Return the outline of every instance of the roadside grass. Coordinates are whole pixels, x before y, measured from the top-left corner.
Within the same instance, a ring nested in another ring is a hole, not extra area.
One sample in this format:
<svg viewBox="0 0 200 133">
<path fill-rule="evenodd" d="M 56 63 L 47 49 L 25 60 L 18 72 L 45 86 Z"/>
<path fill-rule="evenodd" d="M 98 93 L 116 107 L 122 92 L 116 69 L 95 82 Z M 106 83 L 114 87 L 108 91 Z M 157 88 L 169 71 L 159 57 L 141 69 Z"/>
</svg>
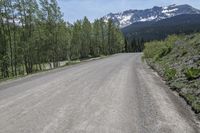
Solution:
<svg viewBox="0 0 200 133">
<path fill-rule="evenodd" d="M 181 97 L 183 97 L 186 101 L 191 107 L 194 111 L 194 112 L 198 114 L 198 115 L 200 119 L 200 33 L 195 33 L 197 34 L 187 35 L 174 35 L 170 36 L 164 40 L 160 41 L 154 41 L 146 43 L 145 46 L 144 52 L 143 59 L 145 59 L 147 63 L 165 79 L 172 90 L 177 91 Z"/>
</svg>

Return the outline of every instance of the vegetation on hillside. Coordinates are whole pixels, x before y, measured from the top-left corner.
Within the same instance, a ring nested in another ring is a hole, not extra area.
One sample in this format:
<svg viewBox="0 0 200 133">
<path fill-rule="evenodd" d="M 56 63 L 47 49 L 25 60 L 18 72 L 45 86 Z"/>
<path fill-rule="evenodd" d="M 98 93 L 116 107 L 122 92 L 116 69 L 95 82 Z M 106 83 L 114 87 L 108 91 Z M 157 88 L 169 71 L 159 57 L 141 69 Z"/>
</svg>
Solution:
<svg viewBox="0 0 200 133">
<path fill-rule="evenodd" d="M 83 58 L 94 57 L 102 55 L 107 55 L 116 53 L 124 51 L 124 39 L 122 34 L 118 28 L 110 20 L 106 23 L 102 20 L 96 20 L 92 24 L 86 17 L 82 20 L 79 20 L 72 25 L 63 21 L 62 14 L 56 0 L 1 0 L 0 3 L 0 79 L 5 78 L 32 73 L 36 71 L 41 71 L 43 68 L 43 64 L 46 63 L 52 64 L 52 68 L 59 67 L 59 61 L 70 60 L 68 61 Z"/>
<path fill-rule="evenodd" d="M 153 41 L 145 44 L 144 57 L 145 57 L 148 64 L 157 71 L 160 75 L 164 77 L 164 78 L 174 91 L 175 89 L 192 107 L 194 111 L 200 115 L 200 33 L 195 33 L 197 34 L 189 35 L 185 35 L 179 36 L 175 35 L 169 36 L 166 40 L 162 41 Z"/>
</svg>

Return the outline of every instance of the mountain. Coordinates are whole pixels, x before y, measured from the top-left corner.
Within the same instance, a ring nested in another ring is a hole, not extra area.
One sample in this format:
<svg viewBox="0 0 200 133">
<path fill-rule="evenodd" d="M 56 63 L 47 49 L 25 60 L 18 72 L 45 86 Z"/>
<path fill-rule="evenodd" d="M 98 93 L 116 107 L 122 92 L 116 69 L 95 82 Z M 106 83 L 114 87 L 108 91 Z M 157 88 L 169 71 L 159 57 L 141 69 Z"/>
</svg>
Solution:
<svg viewBox="0 0 200 133">
<path fill-rule="evenodd" d="M 176 16 L 184 14 L 200 14 L 200 10 L 196 9 L 191 6 L 186 4 L 184 5 L 174 5 L 176 4 L 164 7 L 162 7 L 154 6 L 154 7 L 150 9 L 140 10 L 129 10 L 119 13 L 111 13 L 103 17 L 104 20 L 107 21 L 110 19 L 116 24 L 123 28 L 137 22 L 157 21 Z"/>
<path fill-rule="evenodd" d="M 126 27 L 121 29 L 124 34 L 129 38 L 142 38 L 147 41 L 148 40 L 163 39 L 169 35 L 172 34 L 188 34 L 194 32 L 199 32 L 200 30 L 200 14 L 182 14 L 184 15 L 180 15 L 169 18 L 162 20 L 156 21 L 152 21 L 140 22 L 134 23 Z"/>
</svg>

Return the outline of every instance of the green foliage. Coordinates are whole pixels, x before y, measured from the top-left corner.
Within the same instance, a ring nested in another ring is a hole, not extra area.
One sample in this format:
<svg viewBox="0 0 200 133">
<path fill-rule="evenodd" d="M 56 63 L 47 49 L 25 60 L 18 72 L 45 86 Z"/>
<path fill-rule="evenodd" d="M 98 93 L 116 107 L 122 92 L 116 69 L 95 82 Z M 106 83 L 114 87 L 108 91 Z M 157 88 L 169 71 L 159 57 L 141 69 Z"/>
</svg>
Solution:
<svg viewBox="0 0 200 133">
<path fill-rule="evenodd" d="M 200 113 L 200 102 L 193 102 L 192 105 L 193 110 L 194 109 L 196 113 Z"/>
<path fill-rule="evenodd" d="M 163 41 L 154 41 L 146 43 L 145 44 L 144 54 L 145 58 L 151 58 L 155 60 L 158 60 L 167 55 L 171 52 L 172 49 L 175 42 L 176 41 L 180 38 L 180 36 L 172 35 L 170 36 L 166 39 Z"/>
<path fill-rule="evenodd" d="M 176 69 L 166 67 L 164 71 L 164 75 L 165 77 L 168 81 L 174 79 L 176 77 L 176 73 L 177 73 Z"/>
<path fill-rule="evenodd" d="M 151 42 L 145 43 L 145 48 L 143 52 L 144 52 L 144 57 L 147 58 L 154 58 L 157 54 L 158 56 L 158 51 L 160 48 L 161 47 L 159 42 L 157 41 L 153 41 L 155 42 Z"/>
<path fill-rule="evenodd" d="M 192 94 L 186 94 L 182 96 L 186 99 L 186 100 L 192 107 L 192 108 L 196 113 L 200 113 L 200 102 L 197 97 L 198 96 L 196 96 Z"/>
<path fill-rule="evenodd" d="M 185 86 L 184 82 L 179 81 L 175 80 L 173 80 L 170 84 L 172 90 L 175 90 L 179 92 L 181 89 L 185 87 Z"/>
<path fill-rule="evenodd" d="M 20 0 L 12 1 L 8 0 L 0 1 L 0 48 L 0 78 L 7 78 L 20 75 L 33 73 L 34 72 L 41 71 L 45 68 L 41 66 L 46 63 L 53 64 L 50 68 L 54 68 L 59 66 L 59 61 L 70 60 L 78 60 L 84 58 L 94 57 L 103 55 L 107 55 L 116 53 L 124 51 L 124 39 L 122 34 L 118 27 L 111 21 L 107 23 L 102 20 L 104 19 L 97 20 L 93 23 L 90 22 L 86 16 L 83 20 L 79 20 L 72 25 L 64 21 L 62 17 L 63 16 L 58 5 L 57 0 Z M 16 24 L 16 16 L 18 20 Z"/>
<path fill-rule="evenodd" d="M 200 69 L 192 68 L 187 68 L 185 71 L 185 76 L 186 76 L 188 80 L 192 80 L 200 77 Z"/>
<path fill-rule="evenodd" d="M 111 20 L 109 20 L 107 26 L 107 35 L 106 33 L 107 37 L 108 53 L 109 54 L 113 54 L 118 52 L 116 51 L 120 51 L 120 52 L 124 51 L 124 39 L 123 35 L 119 29 Z"/>
<path fill-rule="evenodd" d="M 83 21 L 82 28 L 82 38 L 81 49 L 80 53 L 81 51 L 80 55 L 81 53 L 81 58 L 87 58 L 89 56 L 90 52 L 91 41 L 92 25 L 87 18 L 86 16 Z"/>
<path fill-rule="evenodd" d="M 182 58 L 184 56 L 188 53 L 187 50 L 183 49 L 182 53 L 181 54 Z"/>
<path fill-rule="evenodd" d="M 145 44 L 144 57 L 151 66 L 158 71 L 161 76 L 162 74 L 164 78 L 170 86 L 171 89 L 177 91 L 188 103 L 196 113 L 200 113 L 200 104 L 199 91 L 200 79 L 199 81 L 200 75 L 199 62 L 200 42 L 200 37 L 199 33 L 196 33 L 196 34 L 180 36 L 171 36 L 166 39 L 163 41 L 153 41 Z"/>
<path fill-rule="evenodd" d="M 184 96 L 187 100 L 189 104 L 195 103 L 193 102 L 197 99 L 196 98 L 194 95 L 190 94 L 185 94 Z"/>
</svg>

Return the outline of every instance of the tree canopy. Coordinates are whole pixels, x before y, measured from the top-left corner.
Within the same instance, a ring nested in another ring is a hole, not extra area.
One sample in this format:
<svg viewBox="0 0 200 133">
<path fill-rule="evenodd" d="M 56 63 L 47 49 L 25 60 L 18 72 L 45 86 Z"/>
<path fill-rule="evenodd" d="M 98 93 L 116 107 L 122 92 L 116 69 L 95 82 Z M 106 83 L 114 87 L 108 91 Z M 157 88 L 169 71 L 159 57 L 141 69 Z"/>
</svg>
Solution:
<svg viewBox="0 0 200 133">
<path fill-rule="evenodd" d="M 82 20 L 77 20 L 74 24 L 70 24 L 63 20 L 63 16 L 56 0 L 1 0 L 0 3 L 0 78 L 7 78 L 20 75 L 24 75 L 43 70 L 44 69 L 43 64 L 49 63 L 52 68 L 58 67 L 60 61 L 81 59 L 83 58 L 96 57 L 102 55 L 107 55 L 125 51 L 124 50 L 124 39 L 122 34 L 117 26 L 110 20 L 106 22 L 102 19 L 98 19 L 91 23 L 86 17 Z"/>
</svg>

